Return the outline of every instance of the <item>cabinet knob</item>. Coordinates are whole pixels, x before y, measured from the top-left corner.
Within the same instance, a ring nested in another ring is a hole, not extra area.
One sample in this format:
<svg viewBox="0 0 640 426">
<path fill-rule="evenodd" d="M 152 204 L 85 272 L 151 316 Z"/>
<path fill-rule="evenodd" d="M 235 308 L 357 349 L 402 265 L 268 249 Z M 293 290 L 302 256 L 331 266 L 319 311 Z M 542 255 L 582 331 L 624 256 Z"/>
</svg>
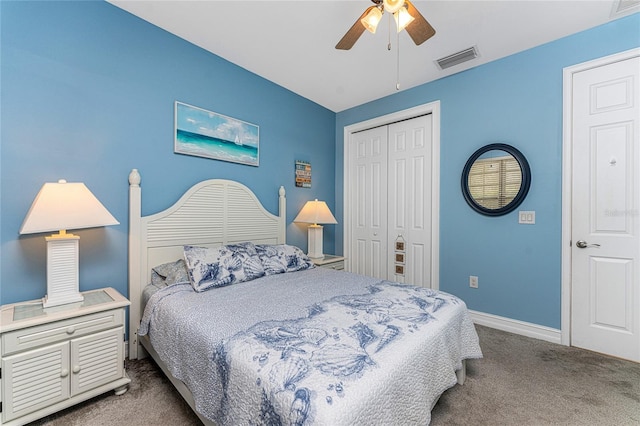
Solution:
<svg viewBox="0 0 640 426">
<path fill-rule="evenodd" d="M 72 371 L 76 374 L 80 372 L 81 368 L 79 365 L 76 365 L 74 366 Z"/>
<path fill-rule="evenodd" d="M 66 333 L 70 335 L 74 333 L 75 331 L 75 327 L 71 326 L 67 328 Z"/>
<path fill-rule="evenodd" d="M 61 377 L 65 378 L 64 377 L 68 376 L 69 372 L 69 370 L 65 368 L 66 369 L 62 369 L 60 373 L 60 377 Z"/>
</svg>

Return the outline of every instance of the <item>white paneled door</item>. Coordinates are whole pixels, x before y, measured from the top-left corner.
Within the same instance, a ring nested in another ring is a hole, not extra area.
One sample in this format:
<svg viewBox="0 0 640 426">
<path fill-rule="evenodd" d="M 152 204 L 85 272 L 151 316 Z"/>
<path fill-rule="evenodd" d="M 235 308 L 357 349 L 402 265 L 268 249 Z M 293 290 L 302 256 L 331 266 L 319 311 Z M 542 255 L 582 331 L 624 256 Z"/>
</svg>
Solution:
<svg viewBox="0 0 640 426">
<path fill-rule="evenodd" d="M 388 234 L 390 252 L 387 257 L 389 276 L 393 281 L 403 282 L 425 286 L 429 286 L 431 263 L 431 136 L 432 115 L 420 117 L 388 125 L 389 142 L 388 151 Z M 405 251 L 395 249 L 396 242 L 404 243 Z"/>
<path fill-rule="evenodd" d="M 432 196 L 431 192 L 432 136 L 432 114 L 422 116 L 351 134 L 349 162 L 351 194 L 349 202 L 351 238 L 350 246 L 351 270 L 356 273 L 429 287 L 431 275 L 431 221 Z"/>
<path fill-rule="evenodd" d="M 573 76 L 572 133 L 571 278 L 571 345 L 640 362 L 640 106 L 640 58 L 636 57 L 577 72 Z"/>
<path fill-rule="evenodd" d="M 351 262 L 351 271 L 360 274 L 385 279 L 387 278 L 387 264 L 386 260 L 387 236 L 387 152 L 388 140 L 387 127 L 383 126 L 352 134 L 351 141 L 351 175 L 349 180 L 352 186 L 350 205 L 351 219 L 351 253 L 347 254 Z"/>
</svg>

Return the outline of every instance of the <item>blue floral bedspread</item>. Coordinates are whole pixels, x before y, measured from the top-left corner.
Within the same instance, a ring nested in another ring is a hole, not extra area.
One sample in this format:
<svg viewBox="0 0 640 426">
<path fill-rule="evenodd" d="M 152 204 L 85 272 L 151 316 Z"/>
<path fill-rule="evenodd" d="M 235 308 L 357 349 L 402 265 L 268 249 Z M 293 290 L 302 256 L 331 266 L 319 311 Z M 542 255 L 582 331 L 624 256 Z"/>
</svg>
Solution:
<svg viewBox="0 0 640 426">
<path fill-rule="evenodd" d="M 195 399 L 206 399 L 214 404 L 200 401 L 200 406 L 208 405 L 200 411 L 219 424 L 307 425 L 372 424 L 428 424 L 432 407 L 442 392 L 456 383 L 455 370 L 461 368 L 463 359 L 482 357 L 475 331 L 464 303 L 452 295 L 423 288 L 372 279 L 358 294 L 338 295 L 307 306 L 306 314 L 286 319 L 260 321 L 249 327 L 215 343 L 207 357 L 215 385 L 203 387 L 215 390 L 215 395 L 194 395 Z"/>
</svg>

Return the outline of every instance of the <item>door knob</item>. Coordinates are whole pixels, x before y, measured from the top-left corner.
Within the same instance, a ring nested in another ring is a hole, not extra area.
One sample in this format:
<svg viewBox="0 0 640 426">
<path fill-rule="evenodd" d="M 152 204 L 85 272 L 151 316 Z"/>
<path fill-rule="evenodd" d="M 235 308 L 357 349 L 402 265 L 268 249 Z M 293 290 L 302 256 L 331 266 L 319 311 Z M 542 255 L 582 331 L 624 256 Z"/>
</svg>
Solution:
<svg viewBox="0 0 640 426">
<path fill-rule="evenodd" d="M 596 247 L 600 247 L 600 245 L 598 244 L 588 244 L 586 241 L 582 240 L 578 240 L 576 243 L 576 247 L 581 248 Z"/>
</svg>

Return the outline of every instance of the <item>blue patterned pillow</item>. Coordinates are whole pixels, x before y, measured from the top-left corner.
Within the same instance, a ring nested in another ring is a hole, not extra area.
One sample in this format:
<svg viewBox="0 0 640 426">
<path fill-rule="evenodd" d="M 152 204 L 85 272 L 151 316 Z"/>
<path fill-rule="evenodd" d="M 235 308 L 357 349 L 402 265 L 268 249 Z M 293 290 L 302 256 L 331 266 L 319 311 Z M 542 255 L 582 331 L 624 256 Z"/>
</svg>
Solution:
<svg viewBox="0 0 640 426">
<path fill-rule="evenodd" d="M 213 288 L 251 280 L 263 276 L 265 272 L 257 253 L 255 245 L 251 243 L 241 243 L 211 248 L 184 246 L 184 254 L 190 280 L 195 292 L 201 292 Z"/>
<path fill-rule="evenodd" d="M 263 266 L 266 275 L 272 275 L 281 273 L 298 271 L 313 268 L 314 264 L 302 251 L 299 247 L 283 244 L 278 245 L 255 245 L 256 249 Z"/>
</svg>

